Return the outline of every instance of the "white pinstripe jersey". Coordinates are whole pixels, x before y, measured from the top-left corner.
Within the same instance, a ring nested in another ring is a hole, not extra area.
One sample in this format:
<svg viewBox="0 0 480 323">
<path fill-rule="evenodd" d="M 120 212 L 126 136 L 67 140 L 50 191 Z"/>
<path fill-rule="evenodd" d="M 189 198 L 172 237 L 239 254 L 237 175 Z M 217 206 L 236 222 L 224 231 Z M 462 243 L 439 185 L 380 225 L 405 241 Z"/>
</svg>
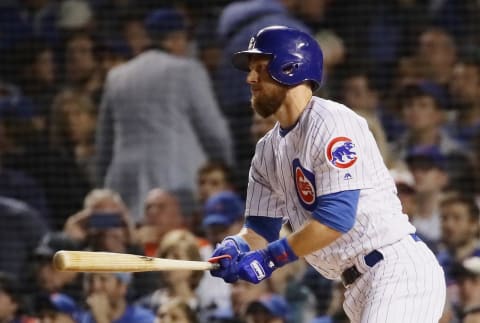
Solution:
<svg viewBox="0 0 480 323">
<path fill-rule="evenodd" d="M 327 278 L 336 279 L 344 269 L 353 265 L 356 256 L 365 254 L 382 246 L 390 244 L 415 231 L 414 227 L 409 223 L 406 215 L 402 213 L 395 185 L 383 161 L 373 136 L 369 130 L 366 121 L 344 105 L 317 97 L 313 97 L 295 125 L 285 136 L 280 135 L 279 123 L 257 143 L 255 155 L 252 160 L 249 176 L 245 216 L 262 216 L 280 218 L 289 222 L 294 230 L 298 230 L 302 225 L 311 218 L 317 202 L 317 196 L 348 190 L 361 189 L 354 227 L 330 245 L 307 256 L 306 260 Z"/>
</svg>

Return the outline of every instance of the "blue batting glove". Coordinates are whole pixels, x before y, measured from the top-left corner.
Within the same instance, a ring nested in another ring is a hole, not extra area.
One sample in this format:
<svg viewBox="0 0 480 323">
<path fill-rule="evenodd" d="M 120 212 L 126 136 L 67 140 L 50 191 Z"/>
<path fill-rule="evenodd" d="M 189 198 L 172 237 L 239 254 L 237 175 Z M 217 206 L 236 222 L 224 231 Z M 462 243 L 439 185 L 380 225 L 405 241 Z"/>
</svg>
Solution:
<svg viewBox="0 0 480 323">
<path fill-rule="evenodd" d="M 238 275 L 240 279 L 256 284 L 267 278 L 269 278 L 274 270 L 298 259 L 285 238 L 273 242 L 268 245 L 267 248 L 260 250 L 252 251 L 240 256 L 238 263 Z"/>
<path fill-rule="evenodd" d="M 222 257 L 226 255 L 230 257 L 224 257 L 219 259 L 218 262 L 221 266 L 219 268 L 210 271 L 211 275 L 217 277 L 223 278 L 226 283 L 232 283 L 238 280 L 238 266 L 237 268 L 238 259 L 241 255 L 251 250 L 245 240 L 238 236 L 229 236 L 224 239 L 221 244 L 219 244 L 212 254 L 212 258 Z"/>
</svg>

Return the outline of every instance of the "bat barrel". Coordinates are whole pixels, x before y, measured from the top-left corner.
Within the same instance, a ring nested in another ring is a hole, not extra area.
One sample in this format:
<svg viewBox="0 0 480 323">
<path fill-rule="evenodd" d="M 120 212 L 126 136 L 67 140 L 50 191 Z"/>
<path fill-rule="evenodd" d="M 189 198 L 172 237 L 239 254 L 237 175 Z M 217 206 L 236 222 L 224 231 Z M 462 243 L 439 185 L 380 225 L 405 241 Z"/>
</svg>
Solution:
<svg viewBox="0 0 480 323">
<path fill-rule="evenodd" d="M 209 270 L 218 268 L 218 264 L 202 261 L 193 261 L 170 259 L 150 257 L 128 254 L 104 252 L 74 251 L 61 250 L 56 253 L 53 258 L 53 264 L 56 269 L 60 271 L 89 272 L 137 272 L 154 271 L 177 270 Z"/>
</svg>

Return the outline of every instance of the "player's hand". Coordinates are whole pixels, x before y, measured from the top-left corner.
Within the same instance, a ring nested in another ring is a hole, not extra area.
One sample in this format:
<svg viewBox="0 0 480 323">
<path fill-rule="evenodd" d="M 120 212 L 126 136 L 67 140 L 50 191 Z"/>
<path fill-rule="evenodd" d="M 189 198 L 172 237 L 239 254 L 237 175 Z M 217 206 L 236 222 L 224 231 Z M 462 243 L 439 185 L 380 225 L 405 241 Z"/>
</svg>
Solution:
<svg viewBox="0 0 480 323">
<path fill-rule="evenodd" d="M 245 280 L 252 283 L 257 284 L 263 280 L 269 278 L 274 270 L 281 267 L 286 264 L 298 259 L 289 245 L 285 237 L 283 239 L 272 242 L 264 249 L 249 252 L 239 257 L 238 268 L 238 275 L 240 279 Z"/>
<path fill-rule="evenodd" d="M 241 257 L 238 264 L 238 275 L 240 279 L 256 284 L 257 284 L 263 280 L 269 278 L 274 270 L 277 268 L 266 250 L 260 250 L 249 252 Z"/>
<path fill-rule="evenodd" d="M 237 265 L 240 255 L 250 250 L 248 244 L 241 238 L 237 236 L 233 236 L 227 237 L 217 247 L 212 254 L 212 258 L 221 257 L 227 255 L 230 257 L 224 257 L 219 259 L 218 262 L 221 266 L 219 268 L 210 271 L 213 276 L 223 278 L 225 282 L 232 283 L 238 280 L 238 269 Z"/>
</svg>

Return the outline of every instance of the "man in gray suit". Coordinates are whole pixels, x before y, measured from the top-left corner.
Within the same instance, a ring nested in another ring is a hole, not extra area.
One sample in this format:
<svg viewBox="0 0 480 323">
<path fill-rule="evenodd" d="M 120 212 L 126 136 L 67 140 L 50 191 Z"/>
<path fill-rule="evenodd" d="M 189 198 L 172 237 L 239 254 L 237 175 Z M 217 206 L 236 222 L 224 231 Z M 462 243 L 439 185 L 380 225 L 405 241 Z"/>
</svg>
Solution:
<svg viewBox="0 0 480 323">
<path fill-rule="evenodd" d="M 96 140 L 98 163 L 98 178 L 101 184 L 120 193 L 137 222 L 142 214 L 142 203 L 151 188 L 160 187 L 169 191 L 181 192 L 180 200 L 191 201 L 194 193 L 197 169 L 207 160 L 220 160 L 232 164 L 232 147 L 230 134 L 227 123 L 219 109 L 213 93 L 210 80 L 203 66 L 195 60 L 176 57 L 168 54 L 159 48 L 152 48 L 140 54 L 126 63 L 111 70 L 107 77 L 100 109 Z M 156 46 L 163 37 L 157 30 L 159 11 L 155 11 L 146 18 L 146 26 Z M 189 209 L 184 201 L 182 207 Z"/>
</svg>

